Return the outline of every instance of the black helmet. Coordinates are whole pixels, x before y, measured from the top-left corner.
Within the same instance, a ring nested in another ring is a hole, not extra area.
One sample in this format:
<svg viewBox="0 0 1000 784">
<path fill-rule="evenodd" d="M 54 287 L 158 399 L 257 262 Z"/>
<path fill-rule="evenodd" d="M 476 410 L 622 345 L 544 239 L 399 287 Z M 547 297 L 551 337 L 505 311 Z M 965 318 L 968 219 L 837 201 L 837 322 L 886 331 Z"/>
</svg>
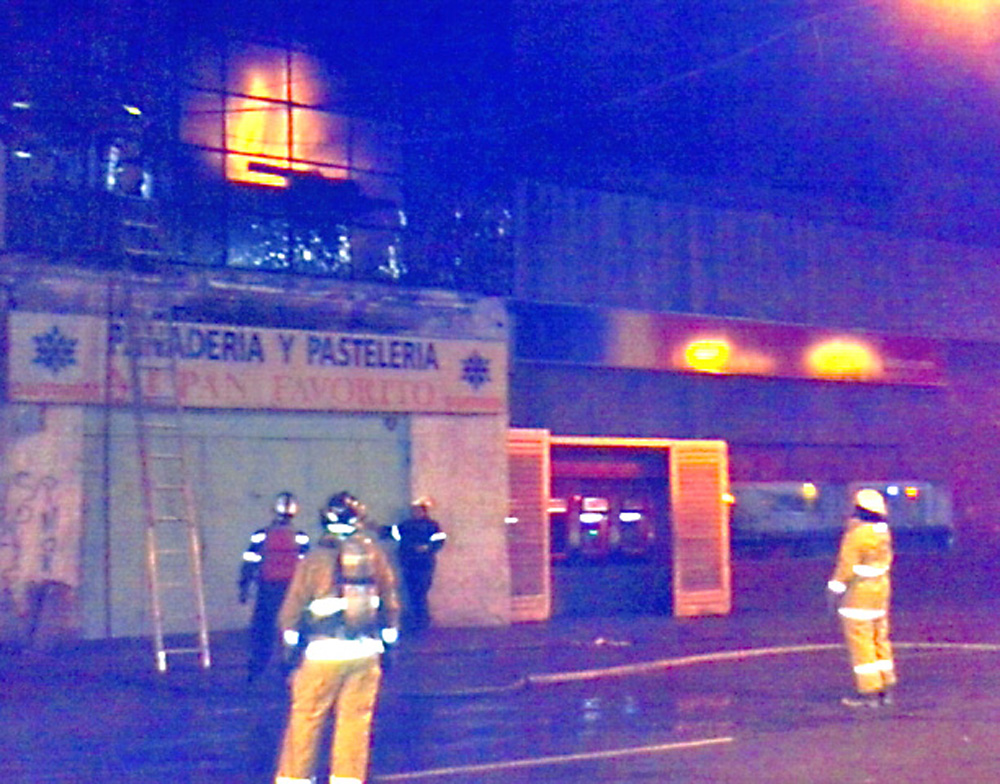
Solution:
<svg viewBox="0 0 1000 784">
<path fill-rule="evenodd" d="M 283 491 L 276 496 L 274 504 L 274 510 L 277 516 L 291 518 L 298 512 L 298 505 L 294 495 L 291 492 Z"/>
<path fill-rule="evenodd" d="M 355 532 L 359 524 L 356 508 L 358 503 L 357 499 L 350 493 L 345 490 L 330 497 L 325 508 L 321 510 L 320 521 L 321 526 L 331 533 L 345 536 Z"/>
</svg>

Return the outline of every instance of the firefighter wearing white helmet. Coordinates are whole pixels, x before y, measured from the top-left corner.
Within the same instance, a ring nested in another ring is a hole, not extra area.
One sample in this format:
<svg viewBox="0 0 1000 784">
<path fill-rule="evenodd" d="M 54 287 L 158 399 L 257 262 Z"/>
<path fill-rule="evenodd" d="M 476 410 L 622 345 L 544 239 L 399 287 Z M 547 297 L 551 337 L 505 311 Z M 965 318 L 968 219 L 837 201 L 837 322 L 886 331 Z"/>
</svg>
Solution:
<svg viewBox="0 0 1000 784">
<path fill-rule="evenodd" d="M 298 561 L 309 550 L 310 540 L 308 535 L 293 528 L 291 524 L 298 510 L 296 498 L 291 492 L 283 491 L 275 497 L 273 520 L 267 527 L 256 530 L 251 536 L 249 544 L 243 553 L 238 586 L 240 603 L 247 603 L 252 588 L 256 587 L 256 598 L 250 628 L 248 678 L 252 681 L 264 672 L 271 658 L 276 638 L 276 616 Z"/>
<path fill-rule="evenodd" d="M 301 650 L 301 657 L 291 677 L 291 708 L 279 755 L 276 784 L 304 784 L 314 781 L 321 736 L 328 717 L 332 714 L 333 739 L 330 744 L 330 783 L 363 784 L 367 777 L 371 726 L 382 673 L 381 654 L 398 639 L 400 604 L 395 573 L 384 551 L 362 524 L 364 506 L 349 492 L 336 493 L 319 515 L 324 534 L 297 568 L 278 615 L 278 624 L 288 650 Z"/>
<path fill-rule="evenodd" d="M 855 694 L 842 699 L 842 704 L 853 708 L 878 707 L 891 704 L 892 690 L 897 681 L 889 633 L 890 571 L 893 558 L 892 541 L 888 524 L 885 499 L 879 491 L 868 488 L 855 492 L 852 509 L 841 541 L 836 566 L 827 587 L 835 600 L 853 672 Z"/>
<path fill-rule="evenodd" d="M 437 554 L 445 544 L 447 536 L 430 512 L 435 503 L 430 496 L 423 495 L 412 500 L 410 517 L 388 528 L 388 535 L 396 542 L 399 563 L 405 585 L 407 602 L 405 618 L 407 631 L 418 631 L 427 628 L 431 621 L 428 600 L 428 594 L 432 585 Z"/>
</svg>

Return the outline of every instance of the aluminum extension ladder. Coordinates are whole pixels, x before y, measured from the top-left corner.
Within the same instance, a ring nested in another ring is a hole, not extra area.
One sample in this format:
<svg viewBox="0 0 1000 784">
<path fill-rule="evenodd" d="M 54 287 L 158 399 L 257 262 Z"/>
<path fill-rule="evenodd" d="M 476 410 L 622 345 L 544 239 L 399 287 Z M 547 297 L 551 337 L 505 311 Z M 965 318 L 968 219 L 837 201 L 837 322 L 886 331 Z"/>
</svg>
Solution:
<svg viewBox="0 0 1000 784">
<path fill-rule="evenodd" d="M 130 281 L 126 283 L 125 308 L 126 350 L 130 374 L 130 400 L 133 412 L 139 463 L 142 508 L 145 525 L 145 546 L 156 670 L 166 672 L 170 656 L 196 655 L 202 668 L 211 667 L 211 660 L 203 578 L 201 537 L 190 473 L 179 386 L 176 354 L 168 348 L 173 322 L 173 308 L 137 305 Z"/>
</svg>

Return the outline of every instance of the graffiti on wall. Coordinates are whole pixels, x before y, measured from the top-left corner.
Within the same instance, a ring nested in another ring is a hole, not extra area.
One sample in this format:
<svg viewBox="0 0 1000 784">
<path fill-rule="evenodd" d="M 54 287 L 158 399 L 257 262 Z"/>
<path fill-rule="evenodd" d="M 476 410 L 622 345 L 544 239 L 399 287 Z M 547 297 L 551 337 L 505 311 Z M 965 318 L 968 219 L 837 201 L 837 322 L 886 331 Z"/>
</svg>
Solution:
<svg viewBox="0 0 1000 784">
<path fill-rule="evenodd" d="M 81 512 L 81 494 L 82 412 L 79 408 L 47 407 L 41 410 L 40 426 L 27 432 L 9 426 L 3 457 L 3 505 L 0 520 L 0 590 L 22 603 L 31 585 L 58 583 L 75 590 L 80 585 Z"/>
</svg>

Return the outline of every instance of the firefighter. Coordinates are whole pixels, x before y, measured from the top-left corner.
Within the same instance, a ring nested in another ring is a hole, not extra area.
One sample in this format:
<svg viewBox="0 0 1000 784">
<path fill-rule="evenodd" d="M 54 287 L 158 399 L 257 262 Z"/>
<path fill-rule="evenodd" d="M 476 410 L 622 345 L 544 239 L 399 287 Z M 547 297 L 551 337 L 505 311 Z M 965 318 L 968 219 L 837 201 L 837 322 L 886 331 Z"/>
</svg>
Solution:
<svg viewBox="0 0 1000 784">
<path fill-rule="evenodd" d="M 420 496 L 413 501 L 409 518 L 390 528 L 389 535 L 397 544 L 398 559 L 404 582 L 407 596 L 406 629 L 419 630 L 429 627 L 430 617 L 427 597 L 432 584 L 437 552 L 444 546 L 447 536 L 429 513 L 434 504 L 433 499 L 428 496 Z"/>
<path fill-rule="evenodd" d="M 852 668 L 856 693 L 842 699 L 842 704 L 854 708 L 878 707 L 892 704 L 892 690 L 897 681 L 889 633 L 890 571 L 893 558 L 891 535 L 887 521 L 886 502 L 881 493 L 873 489 L 861 489 L 854 495 L 854 507 L 841 540 L 836 566 L 827 587 L 836 605 Z"/>
<path fill-rule="evenodd" d="M 284 491 L 275 496 L 274 517 L 269 526 L 256 531 L 251 535 L 249 545 L 243 554 L 239 583 L 239 601 L 244 604 L 248 601 L 251 586 L 256 585 L 256 599 L 250 627 L 248 678 L 251 682 L 265 670 L 271 658 L 277 633 L 277 613 L 298 561 L 309 549 L 310 542 L 308 534 L 293 529 L 291 523 L 298 510 L 297 502 L 292 492 Z"/>
<path fill-rule="evenodd" d="M 291 677 L 291 707 L 279 754 L 276 784 L 304 784 L 313 781 L 321 735 L 327 716 L 332 713 L 333 736 L 330 752 L 330 784 L 363 784 L 367 777 L 371 725 L 382 672 L 381 654 L 398 640 L 400 605 L 395 574 L 382 548 L 360 523 L 358 502 L 346 492 L 333 496 L 319 518 L 324 532 L 317 544 L 299 564 L 277 618 L 287 652 L 302 652 Z"/>
</svg>

